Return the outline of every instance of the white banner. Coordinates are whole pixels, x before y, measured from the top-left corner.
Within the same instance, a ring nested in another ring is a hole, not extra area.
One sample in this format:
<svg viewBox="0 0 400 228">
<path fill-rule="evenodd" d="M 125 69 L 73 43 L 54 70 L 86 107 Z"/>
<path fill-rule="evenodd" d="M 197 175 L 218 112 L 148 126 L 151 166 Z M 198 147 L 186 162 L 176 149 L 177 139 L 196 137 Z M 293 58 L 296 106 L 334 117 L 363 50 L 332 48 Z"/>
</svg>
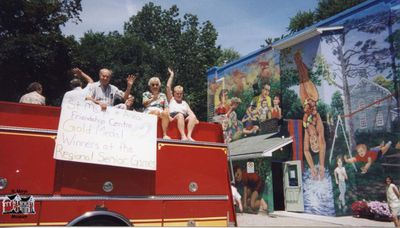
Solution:
<svg viewBox="0 0 400 228">
<path fill-rule="evenodd" d="M 63 104 L 59 124 L 54 155 L 55 159 L 105 165 L 135 168 L 149 170 L 156 170 L 157 119 L 156 115 L 152 115 L 110 107 L 105 111 L 101 111 L 100 106 L 96 105 L 91 102 L 69 100 Z"/>
</svg>

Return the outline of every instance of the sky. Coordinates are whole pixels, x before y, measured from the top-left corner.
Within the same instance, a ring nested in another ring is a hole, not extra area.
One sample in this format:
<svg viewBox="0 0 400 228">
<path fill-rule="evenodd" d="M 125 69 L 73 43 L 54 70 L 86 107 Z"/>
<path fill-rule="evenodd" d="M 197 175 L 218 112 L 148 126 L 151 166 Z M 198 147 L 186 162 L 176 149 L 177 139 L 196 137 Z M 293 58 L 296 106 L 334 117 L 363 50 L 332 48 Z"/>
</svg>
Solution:
<svg viewBox="0 0 400 228">
<path fill-rule="evenodd" d="M 232 48 L 244 56 L 259 49 L 264 44 L 267 37 L 275 38 L 287 33 L 287 29 L 290 19 L 299 11 L 307 11 L 316 9 L 318 0 L 156 0 L 152 1 L 155 5 L 159 5 L 164 9 L 169 9 L 173 4 L 178 6 L 181 17 L 186 13 L 190 13 L 198 16 L 200 23 L 209 20 L 214 26 L 218 33 L 217 45 L 221 45 L 222 48 Z M 136 14 L 149 1 L 141 0 L 82 0 L 82 11 L 80 15 L 82 21 L 77 24 L 69 22 L 62 28 L 64 35 L 73 35 L 78 39 L 89 30 L 96 32 L 104 32 L 117 31 L 122 33 L 124 22 L 127 22 L 131 16 Z"/>
</svg>

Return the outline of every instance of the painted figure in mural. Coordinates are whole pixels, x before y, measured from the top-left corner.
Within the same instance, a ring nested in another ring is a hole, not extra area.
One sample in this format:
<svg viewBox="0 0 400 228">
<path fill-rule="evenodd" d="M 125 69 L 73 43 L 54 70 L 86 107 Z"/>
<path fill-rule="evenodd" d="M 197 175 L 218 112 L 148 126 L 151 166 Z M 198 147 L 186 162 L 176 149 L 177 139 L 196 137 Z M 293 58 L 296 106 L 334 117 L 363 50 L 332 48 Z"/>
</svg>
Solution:
<svg viewBox="0 0 400 228">
<path fill-rule="evenodd" d="M 242 212 L 243 212 L 243 207 L 241 202 L 241 198 L 242 198 L 240 194 L 237 190 L 238 189 L 234 186 L 233 182 L 231 185 L 231 189 L 232 193 L 233 201 L 235 207 L 238 207 L 239 211 Z"/>
<path fill-rule="evenodd" d="M 390 140 L 386 145 L 383 141 L 379 146 L 372 148 L 369 151 L 365 144 L 358 144 L 356 147 L 357 154 L 355 157 L 349 158 L 346 155 L 344 158 L 347 164 L 348 163 L 362 162 L 367 163 L 362 167 L 361 168 L 361 173 L 363 174 L 367 173 L 369 168 L 370 168 L 374 161 L 381 158 L 389 149 L 392 143 Z"/>
<path fill-rule="evenodd" d="M 348 180 L 348 178 L 345 167 L 343 165 L 343 159 L 341 155 L 338 155 L 336 159 L 337 166 L 334 171 L 335 181 L 338 186 L 340 194 L 339 197 L 339 201 L 338 205 L 339 209 L 342 209 L 342 207 L 345 212 L 346 208 L 345 197 L 346 187 L 346 182 L 344 181 Z"/>
<path fill-rule="evenodd" d="M 220 85 L 217 83 L 218 77 L 216 76 L 210 81 L 209 82 L 209 92 L 207 92 L 211 95 L 215 95 L 215 94 L 217 90 Z"/>
<path fill-rule="evenodd" d="M 259 109 L 258 108 L 258 113 L 260 122 L 262 122 L 266 121 L 266 120 L 271 118 L 271 111 L 268 106 L 267 100 L 263 100 L 261 103 L 261 105 Z"/>
<path fill-rule="evenodd" d="M 182 86 L 178 85 L 174 87 L 172 92 L 172 85 L 174 78 L 174 73 L 171 68 L 167 68 L 170 75 L 167 82 L 166 91 L 167 98 L 169 103 L 170 121 L 177 119 L 177 126 L 181 136 L 181 140 L 185 140 L 196 141 L 192 137 L 192 133 L 194 129 L 195 125 L 199 123 L 196 116 L 186 101 L 183 100 L 183 95 L 184 95 Z M 185 129 L 185 122 L 187 122 L 187 134 L 186 136 Z"/>
<path fill-rule="evenodd" d="M 226 89 L 221 89 L 221 90 L 219 94 L 219 104 L 216 106 L 215 111 L 215 115 L 221 115 L 226 114 L 229 109 L 228 96 L 228 90 Z"/>
<path fill-rule="evenodd" d="M 238 97 L 239 96 L 243 93 L 244 89 L 245 82 L 246 76 L 245 74 L 238 69 L 234 69 L 232 73 L 232 79 L 234 84 L 232 87 L 232 91 L 234 96 Z"/>
<path fill-rule="evenodd" d="M 256 173 L 247 173 L 247 171 L 238 166 L 235 166 L 234 169 L 235 180 L 237 184 L 242 183 L 244 188 L 243 191 L 243 207 L 245 212 L 256 213 L 260 211 L 268 212 L 268 206 L 262 197 L 265 185 L 265 184 L 261 177 Z"/>
<path fill-rule="evenodd" d="M 395 227 L 400 227 L 399 217 L 400 215 L 400 195 L 399 190 L 395 184 L 394 185 L 392 177 L 389 176 L 385 178 L 386 186 L 386 195 L 388 204 L 393 218 L 392 218 L 395 225 Z"/>
<path fill-rule="evenodd" d="M 259 68 L 260 70 L 254 83 L 253 82 L 253 87 L 254 95 L 257 96 L 262 92 L 261 90 L 265 84 L 271 84 L 271 77 L 272 75 L 270 69 L 269 62 L 267 61 L 259 61 Z"/>
<path fill-rule="evenodd" d="M 34 82 L 30 84 L 29 85 L 27 89 L 28 94 L 25 94 L 21 97 L 19 102 L 22 103 L 32 104 L 45 105 L 45 97 L 41 94 L 43 94 L 43 89 L 42 85 L 38 82 Z"/>
<path fill-rule="evenodd" d="M 324 127 L 320 116 L 317 110 L 317 103 L 319 96 L 317 89 L 313 82 L 310 79 L 307 68 L 303 61 L 300 52 L 295 52 L 294 59 L 299 73 L 300 89 L 300 98 L 303 105 L 304 114 L 303 119 L 303 125 L 305 129 L 304 138 L 304 154 L 311 171 L 312 176 L 315 178 L 319 177 L 320 179 L 324 178 L 325 166 L 325 155 L 326 145 L 324 135 Z M 310 148 L 314 153 L 319 153 L 319 171 L 318 173 L 314 164 L 313 159 L 310 152 Z"/>
<path fill-rule="evenodd" d="M 161 88 L 161 80 L 157 77 L 153 77 L 148 81 L 149 91 L 143 92 L 143 99 L 142 103 L 145 108 L 144 113 L 152 114 L 157 116 L 161 119 L 162 123 L 163 139 L 169 139 L 171 138 L 167 135 L 167 131 L 170 120 L 169 117 L 169 106 L 166 95 L 164 93 L 160 92 Z"/>
<path fill-rule="evenodd" d="M 230 135 L 230 139 L 229 137 L 228 139 L 232 140 L 240 138 L 243 132 L 243 127 L 241 123 L 237 118 L 237 114 L 235 110 L 237 109 L 241 102 L 241 98 L 234 97 L 229 101 L 231 102 L 230 107 L 228 111 L 225 115 L 228 120 L 228 124 L 227 131 L 223 134 Z M 231 142 L 226 139 L 225 137 L 225 143 Z"/>
<path fill-rule="evenodd" d="M 260 108 L 263 101 L 266 101 L 267 103 L 268 109 L 271 110 L 272 106 L 272 104 L 270 94 L 270 85 L 266 84 L 264 84 L 262 88 L 261 94 L 254 99 L 257 103 L 256 102 L 258 110 Z"/>
<path fill-rule="evenodd" d="M 281 119 L 282 115 L 281 114 L 281 109 L 279 105 L 280 105 L 280 100 L 279 96 L 275 96 L 273 100 L 273 106 L 271 110 L 271 118 L 274 118 Z"/>
<path fill-rule="evenodd" d="M 243 133 L 246 135 L 251 134 L 255 134 L 258 132 L 259 128 L 259 119 L 258 112 L 255 105 L 254 104 L 250 104 L 250 105 L 247 109 L 245 114 L 242 119 L 242 122 L 244 126 Z"/>
</svg>

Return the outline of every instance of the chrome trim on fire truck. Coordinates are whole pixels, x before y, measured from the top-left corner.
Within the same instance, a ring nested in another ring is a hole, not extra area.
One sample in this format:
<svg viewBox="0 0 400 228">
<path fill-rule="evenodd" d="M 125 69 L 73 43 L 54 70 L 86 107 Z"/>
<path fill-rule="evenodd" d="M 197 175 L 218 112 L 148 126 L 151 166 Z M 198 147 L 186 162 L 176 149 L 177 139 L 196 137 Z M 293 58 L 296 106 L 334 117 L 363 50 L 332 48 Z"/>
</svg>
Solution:
<svg viewBox="0 0 400 228">
<path fill-rule="evenodd" d="M 12 131 L 21 132 L 41 133 L 50 134 L 57 134 L 57 130 L 48 129 L 30 128 L 26 127 L 22 127 L 10 126 L 0 125 L 0 130 Z"/>
<path fill-rule="evenodd" d="M 52 196 L 32 195 L 36 201 L 69 201 L 98 200 L 108 200 L 139 201 L 144 201 L 167 200 L 178 200 L 182 201 L 189 200 L 199 200 L 203 201 L 208 200 L 228 200 L 228 195 L 180 195 L 182 196 L 176 195 L 150 196 Z M 7 196 L 3 195 L 0 195 L 1 202 Z"/>
</svg>

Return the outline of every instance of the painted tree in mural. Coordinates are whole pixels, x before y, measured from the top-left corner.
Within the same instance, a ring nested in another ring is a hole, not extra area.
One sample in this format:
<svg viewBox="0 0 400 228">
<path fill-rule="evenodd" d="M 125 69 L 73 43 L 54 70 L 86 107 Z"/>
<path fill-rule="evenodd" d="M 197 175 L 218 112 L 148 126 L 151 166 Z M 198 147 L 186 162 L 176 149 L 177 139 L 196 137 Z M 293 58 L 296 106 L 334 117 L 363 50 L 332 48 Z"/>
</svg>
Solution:
<svg viewBox="0 0 400 228">
<path fill-rule="evenodd" d="M 351 110 L 350 87 L 350 83 L 351 79 L 360 78 L 368 78 L 391 67 L 392 63 L 390 49 L 388 45 L 383 45 L 382 42 L 385 36 L 390 36 L 388 27 L 392 22 L 389 17 L 387 12 L 383 11 L 376 14 L 372 14 L 361 18 L 353 19 L 346 21 L 343 30 L 334 32 L 323 37 L 327 44 L 331 45 L 333 52 L 337 59 L 332 74 L 325 74 L 324 77 L 330 84 L 339 88 L 344 96 L 344 114 L 348 117 L 345 118 L 346 126 L 349 135 L 351 148 L 355 147 L 354 130 L 351 115 L 355 110 Z M 358 41 L 351 40 L 348 45 L 345 41 L 350 38 L 358 37 Z M 349 45 L 354 43 L 353 47 Z"/>
</svg>

